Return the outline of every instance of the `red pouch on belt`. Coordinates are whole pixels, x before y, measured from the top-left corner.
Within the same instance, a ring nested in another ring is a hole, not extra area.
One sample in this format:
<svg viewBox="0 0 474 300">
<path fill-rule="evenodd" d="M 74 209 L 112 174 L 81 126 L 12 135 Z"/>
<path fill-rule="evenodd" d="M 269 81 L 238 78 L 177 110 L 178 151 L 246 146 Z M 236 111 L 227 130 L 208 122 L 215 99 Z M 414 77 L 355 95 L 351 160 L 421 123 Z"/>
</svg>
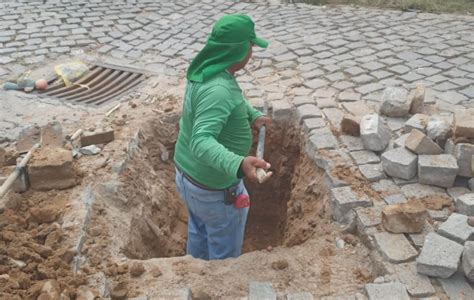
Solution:
<svg viewBox="0 0 474 300">
<path fill-rule="evenodd" d="M 245 194 L 242 194 L 238 196 L 235 201 L 235 208 L 245 208 L 250 206 L 249 196 Z"/>
</svg>

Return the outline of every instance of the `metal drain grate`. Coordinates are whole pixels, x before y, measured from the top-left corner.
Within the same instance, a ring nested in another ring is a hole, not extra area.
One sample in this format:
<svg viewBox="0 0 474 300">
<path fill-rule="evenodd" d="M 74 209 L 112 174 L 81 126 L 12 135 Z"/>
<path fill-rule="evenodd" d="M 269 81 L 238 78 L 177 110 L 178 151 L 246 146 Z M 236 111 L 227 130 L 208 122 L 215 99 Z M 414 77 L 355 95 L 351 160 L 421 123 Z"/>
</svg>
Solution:
<svg viewBox="0 0 474 300">
<path fill-rule="evenodd" d="M 131 70 L 124 68 L 120 68 L 102 65 L 94 65 L 87 74 L 71 86 L 66 86 L 61 79 L 57 79 L 50 83 L 48 89 L 39 92 L 40 97 L 51 97 L 60 99 L 79 104 L 86 104 L 98 106 L 112 100 L 116 99 L 123 94 L 130 91 L 141 83 L 146 79 L 146 75 L 135 70 Z"/>
</svg>

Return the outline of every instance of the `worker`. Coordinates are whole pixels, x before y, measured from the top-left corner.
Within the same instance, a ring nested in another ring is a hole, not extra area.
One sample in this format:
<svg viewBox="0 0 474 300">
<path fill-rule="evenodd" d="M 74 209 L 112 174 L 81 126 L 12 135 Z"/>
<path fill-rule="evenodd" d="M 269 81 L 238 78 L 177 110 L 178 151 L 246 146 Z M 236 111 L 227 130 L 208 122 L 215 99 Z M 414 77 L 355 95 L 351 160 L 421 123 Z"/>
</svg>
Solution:
<svg viewBox="0 0 474 300">
<path fill-rule="evenodd" d="M 188 209 L 188 234 L 186 250 L 188 255 L 205 260 L 222 259 L 240 256 L 250 202 L 243 180 L 257 181 L 256 168 L 269 169 L 270 164 L 249 154 L 252 142 L 252 127 L 257 129 L 264 125 L 270 126 L 271 120 L 253 107 L 244 97 L 235 77 L 235 73 L 245 67 L 252 55 L 252 46 L 264 48 L 268 47 L 268 42 L 255 36 L 253 20 L 248 15 L 235 14 L 222 16 L 214 25 L 211 33 L 204 47 L 193 60 L 187 71 L 187 86 L 185 92 L 179 133 L 175 149 L 176 183 L 178 191 Z M 263 181 L 271 177 L 272 173 L 268 172 Z"/>
</svg>

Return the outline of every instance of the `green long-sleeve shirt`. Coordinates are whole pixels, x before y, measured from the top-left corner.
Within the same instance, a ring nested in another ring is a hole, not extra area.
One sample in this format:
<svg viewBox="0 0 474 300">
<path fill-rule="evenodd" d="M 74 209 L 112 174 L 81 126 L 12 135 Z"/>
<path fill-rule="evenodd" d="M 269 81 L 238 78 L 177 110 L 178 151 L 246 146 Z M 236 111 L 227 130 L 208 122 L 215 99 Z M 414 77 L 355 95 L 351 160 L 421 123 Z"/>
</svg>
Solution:
<svg viewBox="0 0 474 300">
<path fill-rule="evenodd" d="M 189 81 L 185 92 L 182 115 L 180 122 L 180 129 L 175 150 L 175 162 L 180 169 L 196 181 L 211 188 L 220 189 L 230 187 L 238 182 L 237 174 L 241 163 L 250 150 L 252 141 L 251 123 L 262 114 L 250 105 L 247 100 L 243 97 L 241 89 L 233 76 L 225 71 L 203 83 Z"/>
</svg>

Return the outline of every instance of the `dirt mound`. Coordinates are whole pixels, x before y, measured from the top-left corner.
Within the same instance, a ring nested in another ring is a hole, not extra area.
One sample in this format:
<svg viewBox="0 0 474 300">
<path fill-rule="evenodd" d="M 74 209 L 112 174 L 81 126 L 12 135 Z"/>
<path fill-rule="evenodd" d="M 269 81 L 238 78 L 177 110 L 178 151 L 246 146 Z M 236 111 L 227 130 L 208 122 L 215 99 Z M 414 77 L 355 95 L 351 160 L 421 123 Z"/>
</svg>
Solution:
<svg viewBox="0 0 474 300">
<path fill-rule="evenodd" d="M 3 274 L 0 280 L 2 288 L 0 295 L 5 299 L 36 299 L 41 293 L 45 285 L 50 285 L 60 293 L 71 298 L 76 297 L 75 289 L 86 282 L 85 276 L 80 274 L 74 274 L 70 265 L 75 254 L 74 248 L 67 242 L 67 234 L 61 227 L 61 212 L 65 206 L 70 192 L 49 192 L 46 201 L 42 194 L 28 192 L 18 197 L 24 201 L 18 201 L 17 210 L 7 209 L 0 215 L 0 274 Z"/>
</svg>

